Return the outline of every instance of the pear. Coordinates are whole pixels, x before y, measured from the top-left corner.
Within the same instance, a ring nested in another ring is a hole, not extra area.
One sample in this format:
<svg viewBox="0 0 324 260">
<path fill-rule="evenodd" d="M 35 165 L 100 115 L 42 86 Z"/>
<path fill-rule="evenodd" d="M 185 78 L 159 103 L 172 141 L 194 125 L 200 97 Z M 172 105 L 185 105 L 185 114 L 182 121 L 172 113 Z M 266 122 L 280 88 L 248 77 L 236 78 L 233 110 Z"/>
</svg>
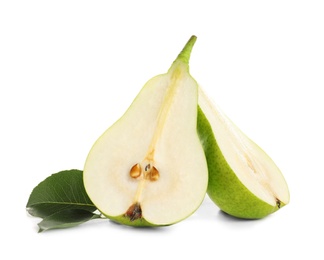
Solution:
<svg viewBox="0 0 324 260">
<path fill-rule="evenodd" d="M 93 203 L 107 218 L 122 224 L 134 226 L 162 226 L 174 224 L 190 216 L 200 205 L 205 197 L 208 183 L 208 169 L 204 151 L 197 133 L 198 86 L 189 73 L 189 59 L 196 37 L 192 36 L 167 72 L 152 78 L 146 83 L 122 117 L 104 132 L 94 144 L 91 149 L 85 162 L 83 178 L 86 191 Z"/>
<path fill-rule="evenodd" d="M 209 172 L 209 180 L 207 192 L 212 201 L 223 211 L 230 215 L 240 218 L 253 219 L 262 218 L 276 211 L 289 203 L 290 196 L 287 184 L 280 170 L 269 156 L 256 144 L 243 133 L 222 111 L 219 107 L 210 100 L 201 88 L 199 88 L 199 98 L 198 131 L 205 151 Z"/>
</svg>

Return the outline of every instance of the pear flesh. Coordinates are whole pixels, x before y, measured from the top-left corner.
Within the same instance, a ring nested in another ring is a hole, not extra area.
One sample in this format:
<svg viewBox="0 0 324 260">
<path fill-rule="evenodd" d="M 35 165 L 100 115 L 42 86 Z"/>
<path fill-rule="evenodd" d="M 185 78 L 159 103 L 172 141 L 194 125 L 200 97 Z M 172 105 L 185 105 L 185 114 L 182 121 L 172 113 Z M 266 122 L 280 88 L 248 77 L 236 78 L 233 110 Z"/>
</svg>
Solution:
<svg viewBox="0 0 324 260">
<path fill-rule="evenodd" d="M 207 96 L 201 88 L 199 88 L 199 102 L 200 110 L 198 116 L 198 129 L 204 147 L 209 169 L 209 181 L 207 193 L 212 200 L 225 212 L 236 217 L 252 219 L 264 217 L 274 212 L 285 205 L 289 203 L 289 193 L 287 184 L 282 174 L 279 169 L 270 157 L 257 145 L 244 134 Z"/>
<path fill-rule="evenodd" d="M 191 50 L 197 37 L 193 36 L 173 63 L 168 72 L 150 79 L 144 86 L 124 115 L 101 135 L 89 152 L 84 168 L 84 182 L 87 193 L 93 202 L 101 212 L 109 218 L 123 224 L 136 226 L 165 225 L 173 224 L 189 216 L 199 207 L 205 197 L 208 181 L 208 170 L 203 148 L 198 137 L 197 129 L 198 85 L 194 79 L 190 76 L 188 64 Z"/>
</svg>

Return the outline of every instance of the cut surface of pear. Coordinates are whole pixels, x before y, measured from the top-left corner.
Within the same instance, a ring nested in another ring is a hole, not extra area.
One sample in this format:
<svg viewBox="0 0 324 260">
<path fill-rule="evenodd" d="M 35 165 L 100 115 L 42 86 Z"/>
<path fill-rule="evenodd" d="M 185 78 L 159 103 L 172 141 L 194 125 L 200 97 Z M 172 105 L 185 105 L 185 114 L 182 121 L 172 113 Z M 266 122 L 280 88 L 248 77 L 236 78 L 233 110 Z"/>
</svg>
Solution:
<svg viewBox="0 0 324 260">
<path fill-rule="evenodd" d="M 289 203 L 290 196 L 287 184 L 280 170 L 269 156 L 257 145 L 242 132 L 207 96 L 201 88 L 199 88 L 199 105 L 200 109 L 198 115 L 198 129 L 205 151 L 209 172 L 209 182 L 207 192 L 209 196 L 221 210 L 236 217 L 252 219 L 264 217 L 274 212 L 285 205 Z"/>
<path fill-rule="evenodd" d="M 123 116 L 102 134 L 92 147 L 85 162 L 83 179 L 86 191 L 93 202 L 101 212 L 109 218 L 123 224 L 137 226 L 150 226 L 169 225 L 180 221 L 191 215 L 199 206 L 205 197 L 208 181 L 208 172 L 206 160 L 197 132 L 198 85 L 189 73 L 189 57 L 196 39 L 193 35 L 166 74 L 162 74 L 152 78 L 147 82 Z"/>
</svg>

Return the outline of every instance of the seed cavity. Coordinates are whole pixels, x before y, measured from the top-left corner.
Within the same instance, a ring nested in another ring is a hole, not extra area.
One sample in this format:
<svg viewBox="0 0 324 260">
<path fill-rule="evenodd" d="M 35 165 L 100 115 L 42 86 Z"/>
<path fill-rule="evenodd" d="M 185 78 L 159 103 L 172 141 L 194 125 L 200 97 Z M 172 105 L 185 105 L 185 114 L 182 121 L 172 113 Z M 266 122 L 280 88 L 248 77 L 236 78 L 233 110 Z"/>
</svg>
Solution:
<svg viewBox="0 0 324 260">
<path fill-rule="evenodd" d="M 279 210 L 281 207 L 281 201 L 278 199 L 276 199 L 276 203 Z"/>
<path fill-rule="evenodd" d="M 144 168 L 144 172 L 142 172 L 142 168 L 140 164 L 138 163 L 137 163 L 130 169 L 130 173 L 129 173 L 131 178 L 136 179 L 138 178 L 143 174 L 145 180 L 153 181 L 157 181 L 158 180 L 160 176 L 159 172 L 156 167 L 152 166 L 151 165 L 150 163 L 146 164 L 146 165 Z"/>
</svg>

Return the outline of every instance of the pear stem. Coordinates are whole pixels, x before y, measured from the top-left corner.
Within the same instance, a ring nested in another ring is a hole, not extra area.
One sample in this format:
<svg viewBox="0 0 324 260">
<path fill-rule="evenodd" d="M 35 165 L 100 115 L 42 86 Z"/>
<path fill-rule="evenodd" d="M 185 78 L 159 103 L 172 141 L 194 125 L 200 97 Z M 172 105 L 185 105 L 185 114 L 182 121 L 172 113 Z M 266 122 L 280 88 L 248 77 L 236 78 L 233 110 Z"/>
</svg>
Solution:
<svg viewBox="0 0 324 260">
<path fill-rule="evenodd" d="M 188 41 L 182 50 L 177 57 L 176 61 L 177 60 L 180 60 L 186 64 L 189 64 L 189 61 L 192 49 L 196 41 L 197 38 L 194 34 Z"/>
</svg>

